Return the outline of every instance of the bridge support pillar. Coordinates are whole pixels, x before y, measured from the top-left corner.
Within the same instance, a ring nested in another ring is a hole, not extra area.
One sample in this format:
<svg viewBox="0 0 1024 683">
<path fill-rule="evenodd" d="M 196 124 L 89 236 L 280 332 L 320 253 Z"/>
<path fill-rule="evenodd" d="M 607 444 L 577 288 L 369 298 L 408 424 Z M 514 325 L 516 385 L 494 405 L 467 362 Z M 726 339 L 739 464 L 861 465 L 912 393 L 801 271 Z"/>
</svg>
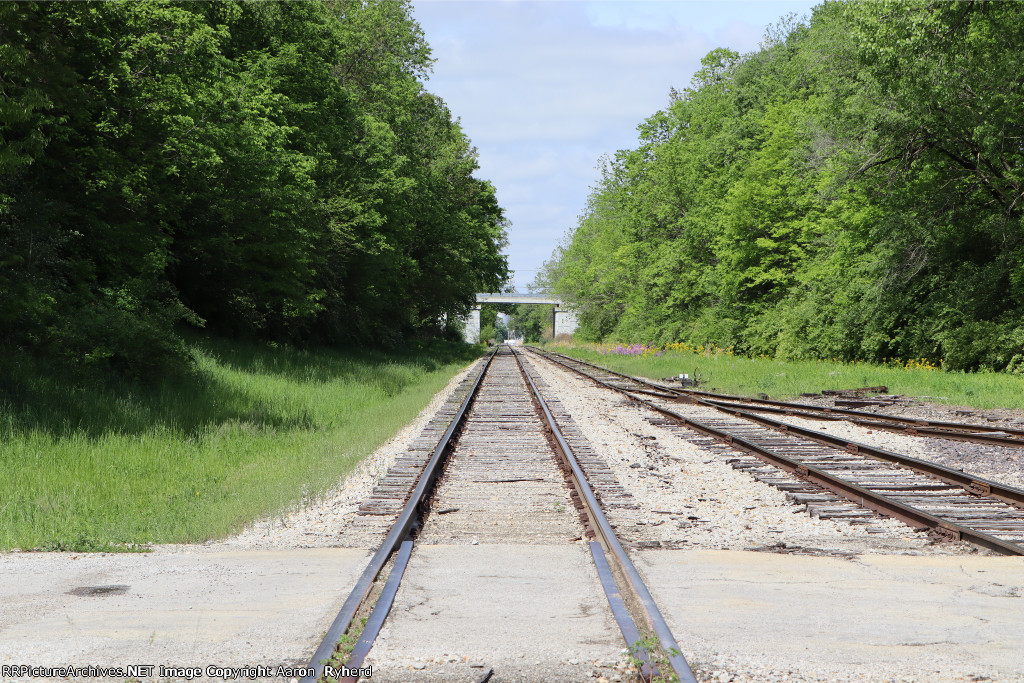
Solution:
<svg viewBox="0 0 1024 683">
<path fill-rule="evenodd" d="M 477 306 L 471 310 L 469 314 L 462 319 L 464 324 L 464 338 L 467 343 L 473 344 L 478 343 L 479 339 L 481 324 L 481 307 Z"/>
<path fill-rule="evenodd" d="M 563 309 L 559 306 L 556 306 L 554 311 L 553 334 L 556 338 L 558 334 L 573 334 L 578 326 L 578 320 L 574 311 Z"/>
</svg>

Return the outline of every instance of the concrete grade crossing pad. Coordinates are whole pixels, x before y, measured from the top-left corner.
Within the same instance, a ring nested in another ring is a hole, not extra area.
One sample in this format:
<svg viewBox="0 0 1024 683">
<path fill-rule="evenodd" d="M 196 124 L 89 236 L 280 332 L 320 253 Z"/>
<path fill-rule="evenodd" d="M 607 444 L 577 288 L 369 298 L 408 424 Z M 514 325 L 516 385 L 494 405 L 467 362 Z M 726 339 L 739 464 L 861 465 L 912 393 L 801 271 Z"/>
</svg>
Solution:
<svg viewBox="0 0 1024 683">
<path fill-rule="evenodd" d="M 493 683 L 516 682 L 556 683 L 595 680 L 587 675 L 597 667 L 610 676 L 625 644 L 611 613 L 588 548 L 580 543 L 560 545 L 489 544 L 471 545 L 417 545 L 389 617 L 366 661 L 373 667 L 373 682 L 435 681 L 468 682 L 477 680 L 486 669 L 494 669 Z"/>
<path fill-rule="evenodd" d="M 725 681 L 895 681 L 925 683 L 956 681 L 1024 682 L 1024 559 L 999 557 L 859 555 L 849 559 L 751 552 L 650 550 L 632 554 L 690 662 L 705 672 L 726 671 Z M 173 548 L 146 554 L 15 553 L 0 555 L 0 663 L 38 666 L 160 664 L 204 666 L 303 665 L 369 558 L 366 549 L 315 549 L 280 551 L 229 551 Z M 585 546 L 553 546 L 467 545 L 419 545 L 381 638 L 370 654 L 374 682 L 471 682 L 493 667 L 493 683 L 599 681 L 591 673 L 613 680 L 623 641 L 610 617 Z M 129 586 L 93 594 L 74 589 Z M 77 678 L 81 681 L 116 681 L 110 678 Z"/>
<path fill-rule="evenodd" d="M 0 665 L 21 664 L 41 666 L 150 664 L 184 666 L 304 665 L 369 558 L 365 549 L 331 549 L 274 551 L 210 551 L 140 554 L 17 553 L 0 555 Z M 79 678 L 70 680 L 113 680 L 108 678 Z"/>
<path fill-rule="evenodd" d="M 847 559 L 754 552 L 705 550 L 701 551 L 644 551 L 633 557 L 690 663 L 712 671 L 753 672 L 747 680 L 770 681 L 791 671 L 821 680 L 861 680 L 849 674 L 862 674 L 867 681 L 1024 681 L 1024 557 L 862 555 Z"/>
</svg>

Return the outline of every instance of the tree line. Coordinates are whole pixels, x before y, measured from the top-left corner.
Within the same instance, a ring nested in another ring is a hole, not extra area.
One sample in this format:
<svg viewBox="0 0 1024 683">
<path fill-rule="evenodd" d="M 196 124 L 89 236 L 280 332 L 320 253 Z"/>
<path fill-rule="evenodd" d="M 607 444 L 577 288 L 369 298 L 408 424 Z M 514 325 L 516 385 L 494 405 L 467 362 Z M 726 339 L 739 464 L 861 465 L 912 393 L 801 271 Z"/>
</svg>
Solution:
<svg viewBox="0 0 1024 683">
<path fill-rule="evenodd" d="M 491 184 L 474 177 L 477 154 L 444 103 L 423 87 L 431 63 L 430 50 L 406 2 L 353 0 L 294 2 L 32 2 L 0 3 L 0 348 L 26 350 L 76 367 L 97 366 L 143 376 L 183 357 L 181 325 L 302 344 L 396 343 L 418 334 L 430 334 L 469 309 L 476 291 L 496 291 L 507 278 L 505 220 Z"/>
<path fill-rule="evenodd" d="M 744 56 L 723 48 L 708 53 L 689 88 L 671 92 L 669 105 L 641 123 L 638 147 L 608 156 L 583 216 L 540 275 L 538 283 L 577 303 L 583 338 L 632 342 L 709 342 L 750 354 L 786 358 L 891 359 L 926 358 L 952 369 L 1024 370 L 1024 71 L 1024 4 L 1018 2 L 877 0 L 870 2 L 825 2 L 805 23 L 788 18 L 769 30 L 759 50 Z"/>
</svg>

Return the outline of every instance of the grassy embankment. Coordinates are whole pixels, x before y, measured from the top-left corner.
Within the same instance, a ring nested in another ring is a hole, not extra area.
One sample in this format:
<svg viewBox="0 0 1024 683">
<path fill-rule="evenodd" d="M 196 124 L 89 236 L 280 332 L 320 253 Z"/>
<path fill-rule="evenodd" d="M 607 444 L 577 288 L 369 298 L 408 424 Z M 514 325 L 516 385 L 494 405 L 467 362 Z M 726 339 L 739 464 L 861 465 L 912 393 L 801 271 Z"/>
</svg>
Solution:
<svg viewBox="0 0 1024 683">
<path fill-rule="evenodd" d="M 249 342 L 203 339 L 191 344 L 196 372 L 151 387 L 122 383 L 85 387 L 72 385 L 37 365 L 0 360 L 0 548 L 99 550 L 125 548 L 135 544 L 200 541 L 229 534 L 249 521 L 326 492 L 368 454 L 410 420 L 478 352 L 465 346 L 441 345 L 395 354 L 372 352 L 305 351 Z"/>
<path fill-rule="evenodd" d="M 804 393 L 884 385 L 890 393 L 923 397 L 932 402 L 983 408 L 1007 408 L 1024 409 L 1024 376 L 989 372 L 970 373 L 948 372 L 922 361 L 885 365 L 828 361 L 785 361 L 766 358 L 747 358 L 733 355 L 729 350 L 687 346 L 679 343 L 664 349 L 648 349 L 610 345 L 548 345 L 547 348 L 631 375 L 660 378 L 686 373 L 709 380 L 700 388 L 728 393 L 752 396 L 765 393 L 774 399 L 789 399 Z"/>
</svg>

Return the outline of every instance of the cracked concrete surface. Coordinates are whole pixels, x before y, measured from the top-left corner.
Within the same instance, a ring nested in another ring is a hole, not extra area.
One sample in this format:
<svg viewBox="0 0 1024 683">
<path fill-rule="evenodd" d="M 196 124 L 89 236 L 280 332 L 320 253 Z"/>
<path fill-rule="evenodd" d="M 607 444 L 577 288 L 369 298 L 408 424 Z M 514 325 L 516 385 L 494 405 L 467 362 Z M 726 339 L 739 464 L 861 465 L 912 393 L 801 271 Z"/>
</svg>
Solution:
<svg viewBox="0 0 1024 683">
<path fill-rule="evenodd" d="M 933 682 L 977 680 L 1024 681 L 1024 562 L 1024 558 L 860 555 L 850 559 L 709 550 L 640 552 L 635 560 L 691 662 L 709 671 L 728 671 L 735 681 L 808 680 L 882 680 Z"/>
</svg>

